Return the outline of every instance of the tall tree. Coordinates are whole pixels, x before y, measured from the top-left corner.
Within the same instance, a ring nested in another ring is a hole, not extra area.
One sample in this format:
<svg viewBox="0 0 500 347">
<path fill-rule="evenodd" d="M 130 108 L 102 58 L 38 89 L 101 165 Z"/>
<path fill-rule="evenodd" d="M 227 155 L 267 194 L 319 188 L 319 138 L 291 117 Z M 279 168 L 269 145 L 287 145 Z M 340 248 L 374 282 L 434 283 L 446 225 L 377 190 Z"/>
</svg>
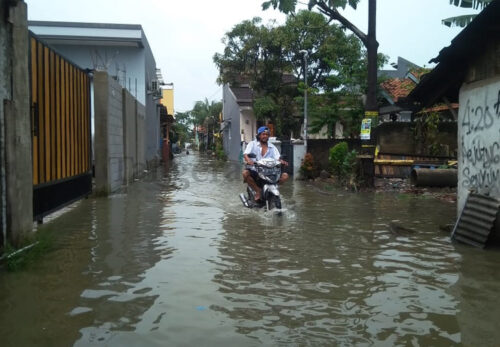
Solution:
<svg viewBox="0 0 500 347">
<path fill-rule="evenodd" d="M 180 141 L 181 146 L 189 140 L 191 131 L 190 130 L 190 125 L 192 124 L 190 111 L 186 112 L 176 112 L 175 117 L 175 121 L 172 125 L 170 138 L 172 142 Z"/>
<path fill-rule="evenodd" d="M 296 88 L 284 76 L 292 74 L 292 65 L 288 58 L 286 51 L 287 38 L 282 28 L 274 26 L 273 23 L 264 26 L 261 19 L 257 17 L 250 20 L 246 20 L 238 24 L 230 31 L 225 34 L 223 41 L 225 48 L 223 53 L 216 53 L 213 59 L 220 72 L 218 83 L 228 83 L 232 85 L 249 84 L 256 94 L 255 107 L 255 113 L 258 118 L 270 118 L 276 125 L 277 132 L 281 136 L 281 129 L 292 125 L 283 123 L 284 119 L 288 121 L 293 113 L 294 102 L 293 98 L 297 92 Z"/>
<path fill-rule="evenodd" d="M 369 0 L 368 35 L 363 32 L 339 12 L 339 8 L 345 9 L 347 5 L 355 9 L 360 0 L 309 0 L 308 5 L 309 10 L 314 8 L 331 20 L 336 21 L 354 33 L 363 43 L 367 49 L 368 57 L 368 70 L 367 97 L 365 106 L 365 110 L 370 112 L 378 110 L 376 97 L 377 81 L 377 55 L 378 43 L 376 39 L 376 0 Z M 264 11 L 270 7 L 276 8 L 285 13 L 294 13 L 299 0 L 269 0 L 262 4 Z"/>
<path fill-rule="evenodd" d="M 464 27 L 468 25 L 478 14 L 468 14 L 466 15 L 456 16 L 444 19 L 442 21 L 443 24 L 450 27 L 455 26 L 460 27 Z M 483 9 L 494 0 L 450 0 L 450 4 L 459 7 L 466 8 L 479 9 Z"/>
<path fill-rule="evenodd" d="M 196 130 L 197 126 L 203 126 L 206 130 L 207 136 L 207 140 L 205 144 L 206 148 L 207 149 L 213 145 L 213 134 L 217 130 L 219 122 L 219 115 L 222 110 L 222 103 L 214 101 L 209 102 L 207 98 L 203 101 L 197 101 L 194 106 L 194 107 L 190 112 L 192 121 Z"/>
<path fill-rule="evenodd" d="M 223 41 L 226 46 L 224 53 L 215 54 L 214 61 L 221 71 L 218 82 L 236 84 L 243 81 L 251 85 L 257 95 L 254 102 L 254 112 L 258 119 L 270 119 L 276 126 L 278 135 L 289 135 L 290 131 L 299 129 L 302 117 L 295 118 L 297 107 L 302 107 L 303 103 L 297 97 L 302 94 L 304 86 L 302 82 L 298 82 L 299 90 L 296 81 L 302 81 L 304 74 L 304 67 L 300 50 L 306 50 L 310 53 L 307 69 L 309 93 L 322 95 L 314 100 L 318 100 L 316 104 L 312 103 L 310 113 L 322 118 L 324 122 L 330 124 L 334 121 L 327 116 L 334 111 L 324 112 L 329 104 L 335 110 L 334 102 L 339 100 L 339 96 L 350 93 L 360 97 L 359 89 L 366 85 L 366 56 L 360 40 L 353 35 L 348 34 L 337 25 L 328 23 L 325 17 L 320 13 L 303 10 L 293 16 L 289 16 L 285 24 L 280 26 L 263 26 L 259 18 L 243 21 L 226 34 Z M 296 83 L 286 83 L 289 78 L 293 74 Z"/>
</svg>

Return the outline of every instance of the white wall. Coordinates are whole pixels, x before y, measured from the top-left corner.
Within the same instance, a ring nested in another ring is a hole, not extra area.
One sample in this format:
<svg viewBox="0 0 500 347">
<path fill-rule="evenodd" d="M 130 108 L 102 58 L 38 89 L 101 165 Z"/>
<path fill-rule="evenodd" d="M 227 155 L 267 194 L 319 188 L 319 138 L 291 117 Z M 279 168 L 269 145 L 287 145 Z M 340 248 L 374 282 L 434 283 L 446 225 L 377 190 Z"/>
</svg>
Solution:
<svg viewBox="0 0 500 347">
<path fill-rule="evenodd" d="M 108 47 L 83 45 L 79 46 L 73 45 L 64 45 L 50 44 L 65 57 L 82 68 L 95 69 L 102 71 L 107 71 L 109 76 L 117 76 L 118 81 L 121 86 L 126 89 L 140 102 L 144 105 L 146 104 L 146 95 L 145 54 L 143 49 L 128 47 Z"/>
<path fill-rule="evenodd" d="M 488 194 L 494 197 L 500 198 L 500 75 L 496 77 L 461 87 L 459 99 L 458 138 L 458 212 L 462 210 L 469 190 L 474 190 L 481 194 Z"/>
<path fill-rule="evenodd" d="M 225 152 L 229 159 L 234 161 L 238 161 L 241 148 L 240 141 L 241 134 L 240 133 L 240 110 L 239 106 L 236 102 L 234 94 L 231 91 L 228 84 L 225 84 L 223 88 L 223 117 L 225 125 L 223 133 L 223 144 Z"/>
<path fill-rule="evenodd" d="M 254 139 L 257 131 L 256 126 L 256 119 L 253 113 L 253 109 L 248 108 L 241 111 L 240 118 L 240 123 L 241 141 L 248 143 Z"/>
<path fill-rule="evenodd" d="M 302 165 L 302 161 L 304 158 L 306 153 L 306 149 L 302 141 L 298 142 L 293 145 L 293 173 L 294 179 L 299 179 L 300 177 L 300 166 Z"/>
</svg>

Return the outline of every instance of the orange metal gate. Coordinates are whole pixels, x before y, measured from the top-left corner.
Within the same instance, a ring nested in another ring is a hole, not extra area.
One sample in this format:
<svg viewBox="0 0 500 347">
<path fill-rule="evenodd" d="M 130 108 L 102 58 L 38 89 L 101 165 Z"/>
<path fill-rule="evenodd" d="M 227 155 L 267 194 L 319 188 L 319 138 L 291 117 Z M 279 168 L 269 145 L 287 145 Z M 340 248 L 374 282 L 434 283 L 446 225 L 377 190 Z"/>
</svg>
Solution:
<svg viewBox="0 0 500 347">
<path fill-rule="evenodd" d="M 90 193 L 92 181 L 91 158 L 91 137 L 90 80 L 88 73 L 66 59 L 31 34 L 30 39 L 31 97 L 32 117 L 33 183 L 34 191 L 33 198 L 34 216 L 35 220 L 40 220 L 49 213 Z"/>
</svg>

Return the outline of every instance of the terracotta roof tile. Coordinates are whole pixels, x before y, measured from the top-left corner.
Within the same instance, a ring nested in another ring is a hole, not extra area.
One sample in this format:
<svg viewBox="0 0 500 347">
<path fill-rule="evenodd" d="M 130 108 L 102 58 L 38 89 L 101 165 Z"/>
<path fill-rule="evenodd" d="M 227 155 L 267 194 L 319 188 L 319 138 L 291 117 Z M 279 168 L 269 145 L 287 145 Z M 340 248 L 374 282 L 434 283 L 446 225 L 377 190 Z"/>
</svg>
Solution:
<svg viewBox="0 0 500 347">
<path fill-rule="evenodd" d="M 398 99 L 406 97 L 411 91 L 415 87 L 415 83 L 409 79 L 401 79 L 398 78 L 394 79 L 390 79 L 383 82 L 381 86 L 392 98 L 395 103 Z"/>
</svg>

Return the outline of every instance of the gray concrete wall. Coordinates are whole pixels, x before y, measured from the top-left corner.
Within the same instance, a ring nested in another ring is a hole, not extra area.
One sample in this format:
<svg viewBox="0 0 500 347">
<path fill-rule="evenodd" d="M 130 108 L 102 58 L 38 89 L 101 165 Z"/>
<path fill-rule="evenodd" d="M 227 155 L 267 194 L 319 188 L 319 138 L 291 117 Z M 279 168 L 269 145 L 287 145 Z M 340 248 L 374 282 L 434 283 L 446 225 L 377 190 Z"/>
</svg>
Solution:
<svg viewBox="0 0 500 347">
<path fill-rule="evenodd" d="M 429 154 L 425 143 L 422 143 L 422 139 L 416 138 L 414 128 L 416 123 L 402 122 L 389 122 L 380 124 L 376 129 L 376 134 L 381 153 L 385 153 L 407 155 L 425 155 Z M 448 150 L 449 156 L 454 157 L 457 150 L 457 141 L 456 137 L 457 129 L 457 124 L 454 122 L 443 122 L 438 124 L 438 132 L 435 143 L 446 146 Z M 446 156 L 444 150 L 441 155 Z"/>
<path fill-rule="evenodd" d="M 145 151 L 146 161 L 149 167 L 153 167 L 157 165 L 161 156 L 160 153 L 160 122 L 159 111 L 157 107 L 156 108 L 157 103 L 148 95 L 146 100 L 145 115 Z"/>
<path fill-rule="evenodd" d="M 137 149 L 136 147 L 137 159 L 137 172 L 138 176 L 142 176 L 147 168 L 145 152 L 146 140 L 145 126 L 146 122 L 146 110 L 144 106 L 136 101 L 137 116 L 136 119 L 136 124 L 137 130 L 136 135 Z"/>
<path fill-rule="evenodd" d="M 123 140 L 124 148 L 124 166 L 125 174 L 124 172 L 125 183 L 128 184 L 133 181 L 133 178 L 137 176 L 137 155 L 136 150 L 137 146 L 136 121 L 137 111 L 135 98 L 125 89 L 123 89 L 123 134 L 124 142 Z"/>
<path fill-rule="evenodd" d="M 0 178 L 1 194 L 0 203 L 1 211 L 0 215 L 2 234 L 2 242 L 8 241 L 17 247 L 32 230 L 33 216 L 33 200 L 31 142 L 31 134 L 28 55 L 29 50 L 27 24 L 27 5 L 22 1 L 15 1 L 9 6 L 3 0 L 0 9 L 0 146 L 1 173 Z"/>
<path fill-rule="evenodd" d="M 124 164 L 123 125 L 123 112 L 122 89 L 120 85 L 105 72 L 94 72 L 94 83 L 95 101 L 94 105 L 95 137 L 94 143 L 95 147 L 95 175 L 96 193 L 104 195 L 111 193 L 119 189 L 124 183 Z"/>
<path fill-rule="evenodd" d="M 6 18 L 6 6 L 0 6 L 0 88 L 0 228 L 1 232 L 0 239 L 0 246 L 1 248 L 6 241 L 7 234 L 6 217 L 6 203 L 5 180 L 5 117 L 4 100 L 11 98 L 11 90 L 10 77 L 12 73 L 12 67 L 9 59 L 11 48 L 11 33 L 7 22 L 2 19 Z"/>
<path fill-rule="evenodd" d="M 457 206 L 458 214 L 463 208 L 467 195 L 471 191 L 492 196 L 500 199 L 500 114 L 498 106 L 500 102 L 500 74 L 495 77 L 472 83 L 463 85 L 460 91 L 459 101 L 460 105 L 458 117 L 458 139 L 459 143 L 458 160 L 458 178 L 457 195 L 458 201 Z"/>
<path fill-rule="evenodd" d="M 134 178 L 143 176 L 146 167 L 145 146 L 146 139 L 145 132 L 145 107 L 136 100 L 127 90 L 123 89 L 117 81 L 105 72 L 94 72 L 94 113 L 95 131 L 94 142 L 95 164 L 95 192 L 99 195 L 105 195 L 115 192 L 124 186 L 130 184 Z"/>
<path fill-rule="evenodd" d="M 110 93 L 109 91 L 108 118 L 108 144 L 109 164 L 110 168 L 109 173 L 111 191 L 114 192 L 121 188 L 125 182 L 124 141 L 123 104 L 123 94 L 121 85 L 111 77 L 109 85 Z"/>
<path fill-rule="evenodd" d="M 94 72 L 94 132 L 95 184 L 96 187 L 95 192 L 98 194 L 106 194 L 110 193 L 110 189 L 108 181 L 109 172 L 108 161 L 108 152 L 107 139 L 108 124 L 107 120 L 108 98 L 109 91 L 108 84 L 108 75 L 104 72 Z"/>
<path fill-rule="evenodd" d="M 159 103 L 159 99 L 155 100 L 152 94 L 147 94 L 146 97 L 145 111 L 146 115 L 146 139 L 146 162 L 150 168 L 155 166 L 158 164 L 161 157 L 160 142 L 160 118 L 159 109 L 157 106 Z M 146 85 L 152 80 L 156 80 L 156 63 L 153 55 L 150 49 L 145 49 L 145 63 Z"/>
<path fill-rule="evenodd" d="M 233 94 L 230 90 L 229 85 L 225 84 L 223 90 L 223 117 L 225 122 L 230 122 L 230 124 L 226 126 L 223 132 L 223 142 L 224 150 L 229 160 L 238 161 L 241 148 L 240 119 L 240 109 Z"/>
</svg>

